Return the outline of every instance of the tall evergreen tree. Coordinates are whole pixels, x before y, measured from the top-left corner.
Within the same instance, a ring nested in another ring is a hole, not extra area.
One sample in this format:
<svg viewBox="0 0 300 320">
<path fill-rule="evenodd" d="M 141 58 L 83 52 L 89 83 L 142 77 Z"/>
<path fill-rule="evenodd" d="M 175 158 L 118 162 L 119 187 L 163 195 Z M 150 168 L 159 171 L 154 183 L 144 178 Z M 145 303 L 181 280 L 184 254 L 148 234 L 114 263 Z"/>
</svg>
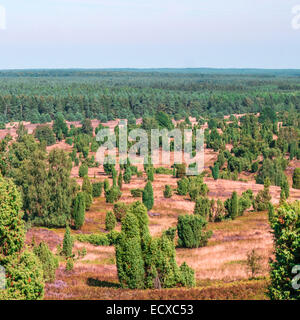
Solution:
<svg viewBox="0 0 300 320">
<path fill-rule="evenodd" d="M 142 200 L 144 204 L 148 210 L 148 211 L 152 209 L 154 204 L 154 198 L 152 185 L 150 181 L 148 181 L 144 189 L 143 193 Z"/>
<path fill-rule="evenodd" d="M 79 230 L 83 225 L 85 220 L 86 202 L 86 194 L 82 192 L 79 192 L 76 197 L 74 202 L 73 215 L 75 229 Z"/>
</svg>

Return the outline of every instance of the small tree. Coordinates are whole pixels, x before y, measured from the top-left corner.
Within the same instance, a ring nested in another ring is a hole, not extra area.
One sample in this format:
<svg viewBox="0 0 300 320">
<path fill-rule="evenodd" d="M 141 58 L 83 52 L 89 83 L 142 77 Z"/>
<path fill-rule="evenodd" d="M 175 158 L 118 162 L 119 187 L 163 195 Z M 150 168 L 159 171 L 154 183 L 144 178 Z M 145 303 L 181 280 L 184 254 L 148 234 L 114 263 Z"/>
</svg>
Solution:
<svg viewBox="0 0 300 320">
<path fill-rule="evenodd" d="M 106 215 L 105 223 L 106 229 L 107 231 L 111 231 L 115 228 L 116 224 L 116 218 L 113 212 L 109 211 L 108 211 Z"/>
<path fill-rule="evenodd" d="M 72 238 L 69 226 L 67 226 L 66 229 L 64 237 L 63 242 L 62 254 L 67 257 L 68 257 L 72 256 L 73 242 L 73 238 Z"/>
<path fill-rule="evenodd" d="M 119 188 L 120 187 L 114 186 L 112 188 L 107 191 L 105 195 L 106 197 L 106 202 L 109 203 L 113 203 L 117 201 L 121 198 L 122 194 L 122 193 Z"/>
<path fill-rule="evenodd" d="M 120 283 L 123 288 L 138 289 L 144 289 L 144 272 L 145 274 L 144 266 L 139 227 L 138 219 L 136 217 L 133 213 L 129 212 L 126 216 L 122 224 L 122 231 L 120 235 L 117 240 L 116 247 L 116 262 L 117 266 L 118 276 Z"/>
<path fill-rule="evenodd" d="M 212 169 L 212 175 L 214 179 L 214 180 L 218 180 L 219 176 L 219 164 L 217 161 L 212 168 L 211 171 Z"/>
<path fill-rule="evenodd" d="M 177 230 L 179 239 L 178 240 L 178 244 L 180 247 L 191 248 L 196 248 L 205 246 L 207 244 L 208 240 L 212 235 L 212 231 L 206 231 L 208 232 L 202 231 L 206 228 L 207 222 L 203 217 L 196 215 L 182 215 L 178 217 Z"/>
<path fill-rule="evenodd" d="M 103 183 L 101 182 L 95 182 L 97 183 L 93 183 L 92 186 L 92 194 L 94 198 L 99 197 L 102 195 L 103 185 Z"/>
<path fill-rule="evenodd" d="M 82 164 L 79 168 L 79 177 L 84 177 L 88 175 L 88 166 L 86 164 Z"/>
<path fill-rule="evenodd" d="M 177 192 L 179 195 L 183 195 L 183 196 L 187 195 L 189 188 L 189 182 L 188 178 L 185 177 L 183 178 L 182 179 L 177 181 Z"/>
<path fill-rule="evenodd" d="M 172 189 L 170 185 L 165 185 L 165 188 L 163 193 L 165 198 L 171 198 L 173 194 L 173 193 Z"/>
<path fill-rule="evenodd" d="M 300 300 L 300 291 L 295 289 L 295 285 L 297 285 L 297 276 L 296 278 L 297 269 L 294 267 L 300 264 L 299 256 L 300 240 L 299 226 L 300 224 L 300 201 L 296 201 L 293 203 L 284 203 L 275 211 L 270 223 L 273 230 L 275 253 L 275 258 L 271 260 L 270 265 L 271 269 L 270 274 L 271 282 L 268 289 L 268 296 L 273 300 Z"/>
<path fill-rule="evenodd" d="M 251 278 L 255 278 L 256 275 L 261 272 L 262 268 L 261 262 L 262 258 L 257 252 L 255 249 L 252 249 L 247 255 L 247 267 L 248 269 L 251 273 Z"/>
<path fill-rule="evenodd" d="M 104 181 L 104 191 L 105 193 L 109 191 L 110 187 L 109 180 L 106 178 Z"/>
<path fill-rule="evenodd" d="M 122 190 L 123 182 L 123 176 L 121 170 L 118 177 L 118 185 L 120 189 L 121 190 Z"/>
<path fill-rule="evenodd" d="M 151 182 L 155 181 L 154 180 L 154 169 L 151 165 L 147 170 L 147 180 Z"/>
<path fill-rule="evenodd" d="M 183 178 L 186 174 L 186 165 L 184 164 L 177 164 L 176 167 L 176 178 Z"/>
<path fill-rule="evenodd" d="M 240 211 L 239 210 L 239 201 L 238 196 L 236 191 L 235 190 L 232 194 L 231 198 L 226 200 L 224 204 L 226 209 L 228 213 L 228 217 L 232 219 L 234 219 L 238 217 Z"/>
<path fill-rule="evenodd" d="M 254 210 L 261 211 L 263 211 L 268 210 L 269 204 L 272 198 L 269 191 L 270 183 L 270 182 L 269 178 L 266 178 L 265 181 L 263 190 L 259 191 L 255 199 L 253 204 Z"/>
<path fill-rule="evenodd" d="M 211 203 L 209 199 L 206 197 L 200 197 L 198 198 L 197 198 L 194 209 L 194 214 L 202 216 L 204 219 L 208 220 L 212 213 Z"/>
<path fill-rule="evenodd" d="M 88 176 L 86 176 L 83 178 L 82 191 L 84 193 L 85 199 L 85 210 L 89 210 L 92 204 L 93 200 L 93 189 L 92 185 Z"/>
<path fill-rule="evenodd" d="M 152 209 L 154 204 L 154 198 L 152 185 L 150 181 L 148 181 L 144 189 L 143 193 L 142 200 L 144 204 L 148 210 L 148 211 Z"/>
<path fill-rule="evenodd" d="M 121 222 L 122 220 L 126 215 L 128 208 L 128 207 L 125 203 L 121 202 L 117 203 L 115 203 L 114 206 L 113 211 L 117 221 Z"/>
<path fill-rule="evenodd" d="M 41 262 L 43 271 L 43 274 L 45 282 L 53 282 L 55 279 L 56 273 L 57 267 L 58 269 L 59 264 L 58 260 L 53 254 L 46 243 L 42 242 L 37 246 L 33 248 L 33 250 L 34 254 L 38 257 Z"/>
<path fill-rule="evenodd" d="M 79 192 L 76 197 L 74 202 L 73 215 L 75 229 L 79 230 L 83 225 L 85 220 L 86 200 L 86 194 L 82 192 Z"/>
<path fill-rule="evenodd" d="M 298 189 L 300 189 L 300 168 L 296 168 L 294 171 L 293 176 L 293 188 Z"/>
<path fill-rule="evenodd" d="M 123 178 L 123 179 L 125 183 L 125 184 L 129 184 L 131 180 L 132 176 L 132 173 L 129 165 L 127 168 L 126 166 L 125 172 Z"/>
</svg>

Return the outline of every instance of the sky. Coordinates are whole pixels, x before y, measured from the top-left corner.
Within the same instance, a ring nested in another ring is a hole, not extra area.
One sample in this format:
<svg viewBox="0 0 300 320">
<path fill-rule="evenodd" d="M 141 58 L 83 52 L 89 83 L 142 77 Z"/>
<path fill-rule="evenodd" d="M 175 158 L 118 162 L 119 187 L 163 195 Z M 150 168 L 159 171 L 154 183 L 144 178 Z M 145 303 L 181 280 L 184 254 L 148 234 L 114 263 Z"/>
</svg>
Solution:
<svg viewBox="0 0 300 320">
<path fill-rule="evenodd" d="M 0 0 L 0 69 L 47 68 L 194 68 L 202 67 L 223 68 L 291 68 L 300 69 L 300 0 L 87 0 Z"/>
</svg>

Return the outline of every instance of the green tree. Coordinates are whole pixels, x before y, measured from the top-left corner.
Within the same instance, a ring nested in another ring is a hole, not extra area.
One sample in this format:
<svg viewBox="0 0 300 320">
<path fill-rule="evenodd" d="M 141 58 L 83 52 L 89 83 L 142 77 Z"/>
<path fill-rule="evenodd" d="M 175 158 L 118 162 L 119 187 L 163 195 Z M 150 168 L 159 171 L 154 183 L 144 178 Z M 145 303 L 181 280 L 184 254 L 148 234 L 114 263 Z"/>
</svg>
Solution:
<svg viewBox="0 0 300 320">
<path fill-rule="evenodd" d="M 64 118 L 63 114 L 58 112 L 55 118 L 53 126 L 53 130 L 56 135 L 57 139 L 58 137 L 64 135 L 62 136 L 66 137 L 68 133 L 68 127 Z"/>
<path fill-rule="evenodd" d="M 106 229 L 107 231 L 111 231 L 115 228 L 116 224 L 116 218 L 113 212 L 109 211 L 108 211 L 106 215 L 105 224 Z"/>
<path fill-rule="evenodd" d="M 148 181 L 143 191 L 143 193 L 142 200 L 144 204 L 148 210 L 148 211 L 152 209 L 154 204 L 154 198 L 152 185 L 150 181 Z"/>
<path fill-rule="evenodd" d="M 123 176 L 121 170 L 118 177 L 118 186 L 120 189 L 121 190 L 122 190 L 123 184 Z"/>
<path fill-rule="evenodd" d="M 167 198 L 171 198 L 173 194 L 173 193 L 172 189 L 170 185 L 165 185 L 165 188 L 163 194 L 164 192 L 164 197 Z"/>
<path fill-rule="evenodd" d="M 76 197 L 74 203 L 73 213 L 74 225 L 75 229 L 77 230 L 81 229 L 85 221 L 86 201 L 86 194 L 83 192 L 79 192 Z"/>
<path fill-rule="evenodd" d="M 178 235 L 178 244 L 180 247 L 191 248 L 196 248 L 205 246 L 207 244 L 208 240 L 212 235 L 212 232 L 210 231 L 205 232 L 204 229 L 206 228 L 207 222 L 204 218 L 198 215 L 182 215 L 178 217 L 177 229 Z"/>
<path fill-rule="evenodd" d="M 68 257 L 72 256 L 73 244 L 73 239 L 71 235 L 71 232 L 69 226 L 67 226 L 66 229 L 63 240 L 63 244 L 62 253 L 64 256 Z"/>
<path fill-rule="evenodd" d="M 265 180 L 264 189 L 258 192 L 258 193 L 253 203 L 254 210 L 259 211 L 261 211 L 268 210 L 269 206 L 269 204 L 272 198 L 269 191 L 270 183 L 270 181 L 267 177 Z"/>
<path fill-rule="evenodd" d="M 22 215 L 21 206 L 22 206 L 20 193 L 17 190 L 16 186 L 10 180 L 6 180 L 0 176 L 0 196 L 1 194 L 0 203 L 0 255 L 8 256 L 20 251 L 24 244 L 25 231 L 22 219 L 23 213 Z"/>
<path fill-rule="evenodd" d="M 177 193 L 180 195 L 187 195 L 189 188 L 189 182 L 188 178 L 184 177 L 182 178 L 181 179 L 177 181 Z"/>
<path fill-rule="evenodd" d="M 34 247 L 33 250 L 34 254 L 38 257 L 42 265 L 44 280 L 46 282 L 54 282 L 56 275 L 56 271 L 59 265 L 58 259 L 55 257 L 45 242 L 41 242 L 39 245 Z"/>
<path fill-rule="evenodd" d="M 49 146 L 54 145 L 56 141 L 54 133 L 52 129 L 47 125 L 40 125 L 42 126 L 37 126 L 34 133 L 35 138 L 37 138 L 40 142 L 45 141 L 48 147 Z"/>
<path fill-rule="evenodd" d="M 92 204 L 93 200 L 93 189 L 92 185 L 88 176 L 86 176 L 83 178 L 82 191 L 84 193 L 85 199 L 85 209 L 88 211 L 90 208 Z"/>
<path fill-rule="evenodd" d="M 194 210 L 194 214 L 202 216 L 204 219 L 208 220 L 212 213 L 211 203 L 209 199 L 206 197 L 198 197 L 195 204 Z"/>
<path fill-rule="evenodd" d="M 88 175 L 88 166 L 86 164 L 82 164 L 79 168 L 79 177 L 84 177 Z"/>
<path fill-rule="evenodd" d="M 300 168 L 296 168 L 294 171 L 293 176 L 293 188 L 298 189 L 300 189 Z"/>
<path fill-rule="evenodd" d="M 26 250 L 22 251 L 24 244 L 25 236 L 21 208 L 21 196 L 16 187 L 11 181 L 0 177 L 0 260 L 0 265 L 5 268 L 6 278 L 6 285 L 4 290 L 0 290 L 0 299 L 11 300 L 30 300 L 43 299 L 44 291 L 44 287 L 43 272 L 41 264 L 39 260 L 33 253 Z"/>
<path fill-rule="evenodd" d="M 300 300 L 300 292 L 293 287 L 297 282 L 296 278 L 297 269 L 294 267 L 300 264 L 299 252 L 300 244 L 300 235 L 299 231 L 300 217 L 300 202 L 297 201 L 293 203 L 283 203 L 275 212 L 270 222 L 273 232 L 275 251 L 275 258 L 271 260 L 270 265 L 271 270 L 270 273 L 271 282 L 268 289 L 268 296 L 273 300 Z"/>
<path fill-rule="evenodd" d="M 214 179 L 214 180 L 218 180 L 219 176 L 219 164 L 217 161 L 214 166 L 211 170 L 212 170 L 212 175 Z"/>
</svg>

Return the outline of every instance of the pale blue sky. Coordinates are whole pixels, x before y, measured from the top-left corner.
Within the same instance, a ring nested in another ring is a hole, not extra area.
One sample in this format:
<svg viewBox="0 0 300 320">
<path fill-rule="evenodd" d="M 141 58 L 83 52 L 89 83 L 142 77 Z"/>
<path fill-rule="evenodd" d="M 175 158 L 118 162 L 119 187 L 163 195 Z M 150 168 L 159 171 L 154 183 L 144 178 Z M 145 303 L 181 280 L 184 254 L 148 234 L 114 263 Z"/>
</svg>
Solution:
<svg viewBox="0 0 300 320">
<path fill-rule="evenodd" d="M 294 30 L 291 25 L 293 5 L 300 5 L 300 0 L 90 0 L 0 0 L 0 4 L 6 8 L 7 29 L 0 31 L 0 69 L 17 68 L 61 68 L 78 67 L 82 68 L 139 67 L 218 67 L 300 68 L 300 30 Z"/>
</svg>

